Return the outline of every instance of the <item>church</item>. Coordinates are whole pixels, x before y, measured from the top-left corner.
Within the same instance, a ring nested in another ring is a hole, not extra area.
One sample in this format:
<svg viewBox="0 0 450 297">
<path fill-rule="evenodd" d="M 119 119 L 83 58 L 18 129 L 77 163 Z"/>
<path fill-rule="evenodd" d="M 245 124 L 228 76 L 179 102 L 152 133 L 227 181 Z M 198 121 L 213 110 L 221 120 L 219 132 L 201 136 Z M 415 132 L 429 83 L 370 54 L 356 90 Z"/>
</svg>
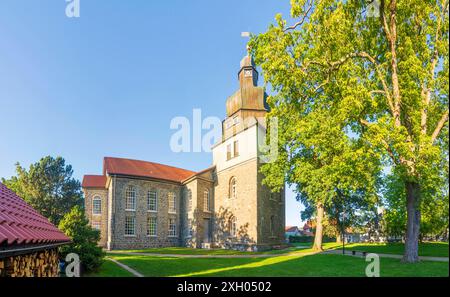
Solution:
<svg viewBox="0 0 450 297">
<path fill-rule="evenodd" d="M 285 191 L 274 193 L 262 183 L 264 177 L 260 171 L 263 161 L 260 146 L 265 143 L 266 127 L 265 116 L 269 108 L 266 101 L 267 95 L 263 87 L 258 87 L 258 73 L 251 58 L 248 54 L 242 59 L 238 73 L 239 89 L 226 100 L 226 117 L 222 123 L 222 139 L 212 147 L 213 163 L 210 168 L 197 172 L 152 162 L 118 158 L 104 157 L 102 175 L 85 175 L 82 184 L 85 200 L 86 214 L 92 227 L 99 230 L 101 235 L 100 245 L 109 250 L 167 247 L 219 248 L 255 251 L 266 250 L 279 247 L 284 244 L 285 214 Z"/>
</svg>

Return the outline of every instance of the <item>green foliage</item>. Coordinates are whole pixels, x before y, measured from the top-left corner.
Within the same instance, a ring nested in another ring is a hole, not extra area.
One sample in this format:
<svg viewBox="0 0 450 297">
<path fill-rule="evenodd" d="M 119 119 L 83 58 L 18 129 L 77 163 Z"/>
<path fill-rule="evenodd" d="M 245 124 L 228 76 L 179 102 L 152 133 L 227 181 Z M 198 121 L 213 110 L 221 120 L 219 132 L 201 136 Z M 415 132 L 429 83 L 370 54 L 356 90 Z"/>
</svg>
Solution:
<svg viewBox="0 0 450 297">
<path fill-rule="evenodd" d="M 336 199 L 339 189 L 350 195 L 360 189 L 365 189 L 369 201 L 376 201 L 376 187 L 380 165 L 389 166 L 401 182 L 404 193 L 406 183 L 418 185 L 419 192 L 412 194 L 415 209 L 425 209 L 424 204 L 440 206 L 439 195 L 434 195 L 438 182 L 448 169 L 448 118 L 449 32 L 448 1 L 410 1 L 380 0 L 379 17 L 372 17 L 367 11 L 370 1 L 306 0 L 291 0 L 291 17 L 296 21 L 291 26 L 279 13 L 266 32 L 253 36 L 249 44 L 255 61 L 263 70 L 265 80 L 277 94 L 268 99 L 272 111 L 267 116 L 279 118 L 279 159 L 275 163 L 264 166 L 262 170 L 266 176 L 265 183 L 276 190 L 286 182 L 298 185 L 300 194 L 305 200 L 320 201 L 329 206 Z M 401 195 L 391 195 L 404 213 L 406 207 Z"/>
<path fill-rule="evenodd" d="M 60 157 L 55 158 L 48 156 L 43 158 L 38 162 L 34 164 L 27 170 L 18 163 L 16 165 L 16 171 L 17 175 L 8 180 L 2 179 L 2 182 L 20 196 L 35 209 L 50 220 L 53 224 L 57 225 L 63 216 L 73 207 L 77 205 L 81 206 L 83 201 L 80 182 L 72 177 L 73 171 L 71 165 L 66 165 L 64 159 Z"/>
<path fill-rule="evenodd" d="M 59 229 L 72 239 L 72 244 L 64 246 L 60 249 L 61 256 L 65 258 L 66 255 L 70 253 L 75 253 L 79 255 L 81 263 L 86 271 L 94 271 L 100 267 L 103 262 L 104 253 L 101 247 L 97 246 L 98 242 L 100 239 L 100 232 L 91 228 L 82 208 L 76 205 L 71 211 L 64 216 L 59 225 Z"/>
</svg>

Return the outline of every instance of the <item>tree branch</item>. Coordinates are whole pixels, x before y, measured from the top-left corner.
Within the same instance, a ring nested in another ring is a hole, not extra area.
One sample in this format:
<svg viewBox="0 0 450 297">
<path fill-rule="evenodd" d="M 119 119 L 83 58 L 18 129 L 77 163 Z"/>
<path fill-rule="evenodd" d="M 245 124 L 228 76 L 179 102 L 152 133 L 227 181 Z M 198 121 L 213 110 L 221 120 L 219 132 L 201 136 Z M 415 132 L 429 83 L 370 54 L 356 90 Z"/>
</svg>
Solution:
<svg viewBox="0 0 450 297">
<path fill-rule="evenodd" d="M 293 25 L 284 29 L 283 32 L 296 29 L 297 27 L 302 25 L 308 16 L 308 15 L 311 10 L 313 6 L 313 0 L 310 1 L 307 9 L 302 16 L 301 20 L 299 21 Z"/>
<path fill-rule="evenodd" d="M 441 131 L 445 124 L 448 120 L 449 112 L 448 108 L 441 117 L 441 118 L 438 123 L 431 137 L 431 144 L 433 144 Z"/>
</svg>

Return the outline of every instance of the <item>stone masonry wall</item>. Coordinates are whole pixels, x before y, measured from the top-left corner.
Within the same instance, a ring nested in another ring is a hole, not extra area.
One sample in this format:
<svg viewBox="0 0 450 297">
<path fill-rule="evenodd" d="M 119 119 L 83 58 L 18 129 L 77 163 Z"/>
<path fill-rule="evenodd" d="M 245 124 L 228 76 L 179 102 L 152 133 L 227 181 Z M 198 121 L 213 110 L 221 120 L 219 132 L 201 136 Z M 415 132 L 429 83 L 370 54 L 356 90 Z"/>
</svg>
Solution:
<svg viewBox="0 0 450 297">
<path fill-rule="evenodd" d="M 111 221 L 111 234 L 108 245 L 109 249 L 133 249 L 157 247 L 163 247 L 180 246 L 181 242 L 181 212 L 182 186 L 178 184 L 169 182 L 148 180 L 136 179 L 124 177 L 113 177 L 113 183 L 111 215 L 113 219 Z M 125 211 L 126 190 L 128 186 L 134 186 L 136 190 L 136 211 Z M 158 205 L 157 212 L 151 212 L 147 210 L 147 192 L 151 190 L 157 192 L 157 201 Z M 136 218 L 136 231 L 134 236 L 125 235 L 125 220 L 126 216 L 132 216 Z M 147 216 L 157 217 L 157 237 L 147 236 Z M 176 196 L 176 214 L 169 213 L 168 196 L 168 192 L 173 192 Z M 177 229 L 177 233 L 175 237 L 168 237 L 169 228 L 168 223 L 169 218 L 176 218 Z"/>
<path fill-rule="evenodd" d="M 214 222 L 214 243 L 220 247 L 226 247 L 245 249 L 250 249 L 254 248 L 258 240 L 257 225 L 257 198 L 258 192 L 257 163 L 257 159 L 255 158 L 229 168 L 217 173 L 217 181 L 215 189 Z M 237 181 L 237 198 L 229 198 L 229 191 L 230 181 L 233 176 Z M 236 236 L 232 237 L 229 233 L 230 227 L 230 216 L 236 217 Z"/>
<path fill-rule="evenodd" d="M 96 223 L 100 223 L 100 232 L 101 238 L 99 242 L 99 245 L 106 248 L 108 236 L 108 189 L 97 189 L 89 188 L 87 189 L 83 189 L 85 198 L 85 209 L 86 215 L 92 227 Z M 102 206 L 100 215 L 94 215 L 92 211 L 92 202 L 95 196 L 101 198 L 101 206 Z"/>
</svg>

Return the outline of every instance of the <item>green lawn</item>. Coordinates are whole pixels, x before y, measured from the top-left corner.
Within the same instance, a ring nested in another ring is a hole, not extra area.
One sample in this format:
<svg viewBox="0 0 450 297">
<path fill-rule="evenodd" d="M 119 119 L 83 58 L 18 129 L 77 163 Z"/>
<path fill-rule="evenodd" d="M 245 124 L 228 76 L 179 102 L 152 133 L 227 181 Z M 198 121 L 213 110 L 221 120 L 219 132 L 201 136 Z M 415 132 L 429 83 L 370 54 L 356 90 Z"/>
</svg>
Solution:
<svg viewBox="0 0 450 297">
<path fill-rule="evenodd" d="M 285 249 L 265 251 L 261 252 L 240 251 L 224 249 L 199 249 L 179 247 L 158 248 L 154 248 L 133 250 L 117 250 L 118 253 L 123 252 L 144 253 L 163 254 L 186 255 L 246 255 L 269 254 L 280 254 L 293 252 L 297 251 L 302 250 L 302 247 L 308 248 L 311 244 L 306 244 L 304 245 L 294 245 Z"/>
<path fill-rule="evenodd" d="M 228 276 L 238 277 L 269 276 L 279 277 L 284 276 L 324 276 L 328 277 L 337 276 L 365 276 L 365 269 L 367 264 L 363 258 L 329 254 L 304 255 L 300 254 L 285 256 L 284 255 L 271 258 L 229 258 L 225 259 L 213 258 L 181 258 L 117 255 L 110 256 L 147 276 L 162 277 L 189 276 L 221 277 Z M 449 271 L 448 263 L 424 261 L 416 264 L 405 264 L 396 259 L 382 258 L 380 264 L 381 276 L 389 277 L 400 276 L 449 276 Z M 107 260 L 98 274 L 93 276 L 119 276 L 125 272 L 116 271 L 121 267 Z M 109 265 L 115 265 L 115 269 Z"/>
<path fill-rule="evenodd" d="M 86 277 L 130 277 L 134 276 L 131 273 L 119 266 L 115 263 L 111 261 L 106 259 L 100 268 L 98 272 L 95 272 L 84 275 Z"/>
<path fill-rule="evenodd" d="M 364 251 L 371 253 L 390 254 L 395 254 L 402 255 L 404 252 L 404 243 L 380 244 L 367 244 L 356 244 L 345 245 L 349 250 Z M 449 257 L 449 243 L 433 242 L 427 242 L 419 244 L 419 256 Z M 334 248 L 342 248 L 342 246 L 338 245 Z"/>
</svg>

